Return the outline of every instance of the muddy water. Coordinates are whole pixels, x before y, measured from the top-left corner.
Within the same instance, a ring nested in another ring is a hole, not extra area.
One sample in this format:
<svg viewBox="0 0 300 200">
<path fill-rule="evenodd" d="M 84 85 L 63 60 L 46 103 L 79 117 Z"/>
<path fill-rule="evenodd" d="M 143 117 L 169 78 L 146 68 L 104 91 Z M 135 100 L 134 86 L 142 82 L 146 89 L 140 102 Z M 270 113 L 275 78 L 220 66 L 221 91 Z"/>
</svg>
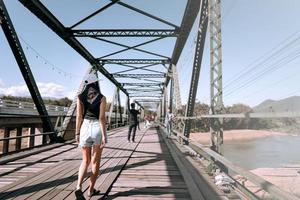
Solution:
<svg viewBox="0 0 300 200">
<path fill-rule="evenodd" d="M 274 168 L 279 167 L 290 164 L 300 163 L 300 136 L 287 136 L 271 136 L 252 140 L 244 141 L 231 141 L 225 142 L 224 149 L 224 156 L 234 163 L 240 166 L 249 170 L 257 168 L 268 167 Z"/>
</svg>

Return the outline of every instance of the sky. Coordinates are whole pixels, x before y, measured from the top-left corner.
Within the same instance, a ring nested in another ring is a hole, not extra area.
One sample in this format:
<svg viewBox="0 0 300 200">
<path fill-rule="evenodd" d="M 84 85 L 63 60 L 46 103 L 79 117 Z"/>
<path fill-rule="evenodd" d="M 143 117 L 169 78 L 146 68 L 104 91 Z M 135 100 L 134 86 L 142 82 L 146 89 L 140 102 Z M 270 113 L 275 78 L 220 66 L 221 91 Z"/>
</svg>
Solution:
<svg viewBox="0 0 300 200">
<path fill-rule="evenodd" d="M 222 54 L 224 105 L 231 105 L 237 103 L 242 103 L 252 106 L 256 105 L 267 99 L 279 100 L 294 95 L 300 95 L 300 89 L 297 81 L 300 76 L 300 25 L 299 16 L 300 0 L 222 0 Z M 43 97 L 52 97 L 61 98 L 66 96 L 73 99 L 89 63 L 69 46 L 20 3 L 16 0 L 4 0 L 41 93 Z M 147 28 L 170 28 L 165 25 L 116 5 L 77 27 L 78 28 Z M 29 96 L 28 90 L 4 35 L 1 29 L 0 34 L 0 94 L 22 96 Z M 66 26 L 70 26 L 110 1 L 107 0 L 63 0 L 57 1 L 43 0 L 44 5 Z M 158 16 L 179 26 L 187 0 L 125 0 L 124 2 Z M 189 90 L 195 44 L 197 19 L 177 65 L 179 78 L 182 102 L 186 103 Z M 206 40 L 198 88 L 197 101 L 209 103 L 209 40 L 207 36 Z M 123 48 L 90 39 L 80 39 L 92 53 L 97 58 Z M 168 38 L 156 43 L 147 45 L 141 49 L 157 52 L 170 57 L 175 43 L 175 38 Z M 100 81 L 102 93 L 111 100 L 115 86 L 100 74 Z M 114 39 L 126 45 L 133 45 L 145 41 L 145 39 Z M 133 57 L 145 57 L 144 54 L 133 51 L 117 55 L 123 58 Z M 115 66 L 110 66 L 109 71 L 114 72 L 122 69 Z M 120 97 L 124 101 L 124 94 Z M 147 58 L 157 58 L 152 56 Z"/>
</svg>

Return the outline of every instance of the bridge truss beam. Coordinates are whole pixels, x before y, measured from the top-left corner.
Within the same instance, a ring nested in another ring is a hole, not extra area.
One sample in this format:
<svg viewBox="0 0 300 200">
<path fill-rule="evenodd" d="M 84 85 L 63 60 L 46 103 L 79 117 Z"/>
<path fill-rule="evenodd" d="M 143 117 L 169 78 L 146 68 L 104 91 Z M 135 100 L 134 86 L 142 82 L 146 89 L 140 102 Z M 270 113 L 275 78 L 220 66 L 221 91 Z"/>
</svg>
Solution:
<svg viewBox="0 0 300 200">
<path fill-rule="evenodd" d="M 108 64 L 164 64 L 162 65 L 171 63 L 170 62 L 170 60 L 166 59 L 101 59 L 97 60 L 103 65 Z"/>
<path fill-rule="evenodd" d="M 113 74 L 114 77 L 119 78 L 165 78 L 166 75 L 164 74 Z"/>
<path fill-rule="evenodd" d="M 186 8 L 184 14 L 182 22 L 180 27 L 179 36 L 178 36 L 176 41 L 174 50 L 171 59 L 173 64 L 177 65 L 179 58 L 190 33 L 200 8 L 200 4 L 201 0 L 188 0 Z M 167 86 L 170 79 L 170 77 L 166 77 L 165 84 Z M 172 65 L 170 65 L 168 71 L 171 71 Z"/>
<path fill-rule="evenodd" d="M 130 50 L 134 50 L 137 51 L 151 55 L 152 55 L 160 57 L 167 59 L 171 59 L 169 57 L 156 53 L 152 52 L 137 48 L 138 47 L 144 46 L 144 45 L 158 41 L 165 38 L 166 37 L 157 37 L 159 38 L 152 39 L 148 41 L 132 46 L 130 46 L 116 42 L 101 38 L 94 38 L 100 41 L 102 41 L 111 44 L 119 46 L 124 47 L 124 49 L 102 56 L 99 58 L 97 59 L 102 59 L 108 57 L 125 52 Z"/>
<path fill-rule="evenodd" d="M 150 89 L 136 88 L 128 88 L 127 91 L 132 93 L 133 92 L 162 92 L 162 90 L 160 89 Z"/>
<path fill-rule="evenodd" d="M 147 99 L 135 99 L 135 101 L 137 101 L 141 103 L 158 103 L 162 101 L 159 99 L 151 99 L 153 100 Z"/>
<path fill-rule="evenodd" d="M 136 30 L 138 29 L 127 30 L 123 29 L 112 29 L 100 30 L 102 29 L 94 30 L 83 29 L 81 30 L 71 30 L 72 35 L 76 37 L 177 37 L 178 35 L 179 30 L 173 29 L 154 29 L 152 30 L 142 29 Z"/>
<path fill-rule="evenodd" d="M 54 128 L 52 123 L 50 119 L 42 98 L 37 85 L 36 84 L 34 77 L 31 71 L 30 67 L 23 50 L 17 34 L 15 30 L 6 8 L 3 0 L 0 0 L 0 24 L 7 39 L 13 53 L 20 69 L 22 74 L 36 107 L 39 114 L 43 123 L 43 132 L 54 132 Z M 49 135 L 51 142 L 55 142 L 57 139 L 55 133 Z M 43 136 L 43 143 L 45 142 L 46 138 Z"/>
<path fill-rule="evenodd" d="M 134 83 L 121 83 L 124 87 L 126 86 L 130 86 L 145 87 L 159 87 L 163 86 L 163 83 L 144 83 L 146 82 L 140 83 L 136 83 L 132 82 Z"/>
<path fill-rule="evenodd" d="M 152 93 L 148 94 L 150 93 L 147 93 L 143 94 L 129 94 L 129 97 L 160 97 L 158 98 L 162 97 L 162 94 Z"/>
<path fill-rule="evenodd" d="M 217 114 L 222 114 L 223 108 L 223 100 L 222 77 L 222 56 L 221 33 L 221 4 L 220 0 L 209 0 L 209 20 L 210 42 L 210 104 L 211 104 L 210 108 L 210 112 L 212 115 Z M 211 149 L 221 154 L 223 153 L 222 149 L 223 139 L 223 118 L 213 118 L 210 125 L 211 139 Z"/>
<path fill-rule="evenodd" d="M 195 55 L 194 59 L 193 68 L 190 87 L 189 94 L 186 111 L 185 116 L 189 117 L 193 116 L 194 112 L 194 108 L 197 91 L 200 72 L 202 60 L 205 41 L 206 34 L 207 30 L 208 20 L 208 0 L 202 0 L 200 6 L 200 17 L 198 31 L 198 32 Z M 187 120 L 185 124 L 184 131 L 184 136 L 188 138 L 190 134 L 191 124 L 190 120 Z"/>
<path fill-rule="evenodd" d="M 173 89 L 175 100 L 175 104 L 176 112 L 180 111 L 181 110 L 182 110 L 181 96 L 180 91 L 179 81 L 178 76 L 177 69 L 176 65 L 172 65 L 172 77 L 173 85 L 172 83 Z"/>
<path fill-rule="evenodd" d="M 70 34 L 69 29 L 64 26 L 42 3 L 40 1 L 36 0 L 20 0 L 21 3 L 37 17 L 43 22 L 76 51 L 83 57 L 93 66 L 97 69 L 107 78 L 121 90 L 127 95 L 128 95 L 127 91 L 123 88 L 119 82 L 101 65 L 100 65 L 98 61 L 75 37 Z"/>
</svg>

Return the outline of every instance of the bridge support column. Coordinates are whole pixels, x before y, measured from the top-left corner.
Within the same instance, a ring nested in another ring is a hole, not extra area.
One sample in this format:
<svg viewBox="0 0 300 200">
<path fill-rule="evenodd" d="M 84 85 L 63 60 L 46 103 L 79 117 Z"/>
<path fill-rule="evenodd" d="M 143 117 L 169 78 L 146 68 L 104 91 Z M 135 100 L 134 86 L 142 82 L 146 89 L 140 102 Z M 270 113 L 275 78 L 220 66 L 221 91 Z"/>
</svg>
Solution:
<svg viewBox="0 0 300 200">
<path fill-rule="evenodd" d="M 188 101 L 185 116 L 188 117 L 192 117 L 194 113 L 194 108 L 197 91 L 200 72 L 202 60 L 206 34 L 207 30 L 208 18 L 207 19 L 208 13 L 208 0 L 202 0 L 200 6 L 200 17 L 198 31 L 196 47 L 195 55 L 194 59 L 193 68 L 190 87 Z M 191 122 L 188 118 L 185 123 L 184 130 L 184 137 L 189 138 L 191 126 Z M 185 143 L 188 144 L 187 140 Z"/>
<path fill-rule="evenodd" d="M 209 20 L 210 42 L 210 105 L 211 109 L 210 110 L 210 114 L 221 114 L 223 110 L 223 105 L 222 74 L 222 55 L 221 32 L 221 4 L 220 0 L 209 0 Z M 210 128 L 211 136 L 211 149 L 215 151 L 220 154 L 224 153 L 222 149 L 223 139 L 223 118 L 211 118 Z"/>
</svg>

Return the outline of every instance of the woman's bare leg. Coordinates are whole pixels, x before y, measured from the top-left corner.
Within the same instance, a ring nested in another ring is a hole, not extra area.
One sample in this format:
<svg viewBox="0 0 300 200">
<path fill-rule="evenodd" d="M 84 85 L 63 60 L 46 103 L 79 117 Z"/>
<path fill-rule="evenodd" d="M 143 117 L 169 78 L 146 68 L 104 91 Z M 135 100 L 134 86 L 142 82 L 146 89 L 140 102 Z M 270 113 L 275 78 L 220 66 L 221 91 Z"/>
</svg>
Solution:
<svg viewBox="0 0 300 200">
<path fill-rule="evenodd" d="M 78 176 L 78 180 L 76 189 L 81 189 L 82 183 L 85 176 L 87 172 L 88 167 L 91 161 L 91 147 L 84 147 L 81 149 L 82 153 L 82 160 L 81 164 L 79 168 Z"/>
<path fill-rule="evenodd" d="M 103 149 L 103 148 L 104 147 L 100 148 L 100 145 L 94 145 L 93 148 L 91 160 L 92 170 L 91 168 L 90 185 L 89 189 L 90 195 L 93 191 L 94 187 L 97 177 L 99 173 L 100 162 Z"/>
</svg>

